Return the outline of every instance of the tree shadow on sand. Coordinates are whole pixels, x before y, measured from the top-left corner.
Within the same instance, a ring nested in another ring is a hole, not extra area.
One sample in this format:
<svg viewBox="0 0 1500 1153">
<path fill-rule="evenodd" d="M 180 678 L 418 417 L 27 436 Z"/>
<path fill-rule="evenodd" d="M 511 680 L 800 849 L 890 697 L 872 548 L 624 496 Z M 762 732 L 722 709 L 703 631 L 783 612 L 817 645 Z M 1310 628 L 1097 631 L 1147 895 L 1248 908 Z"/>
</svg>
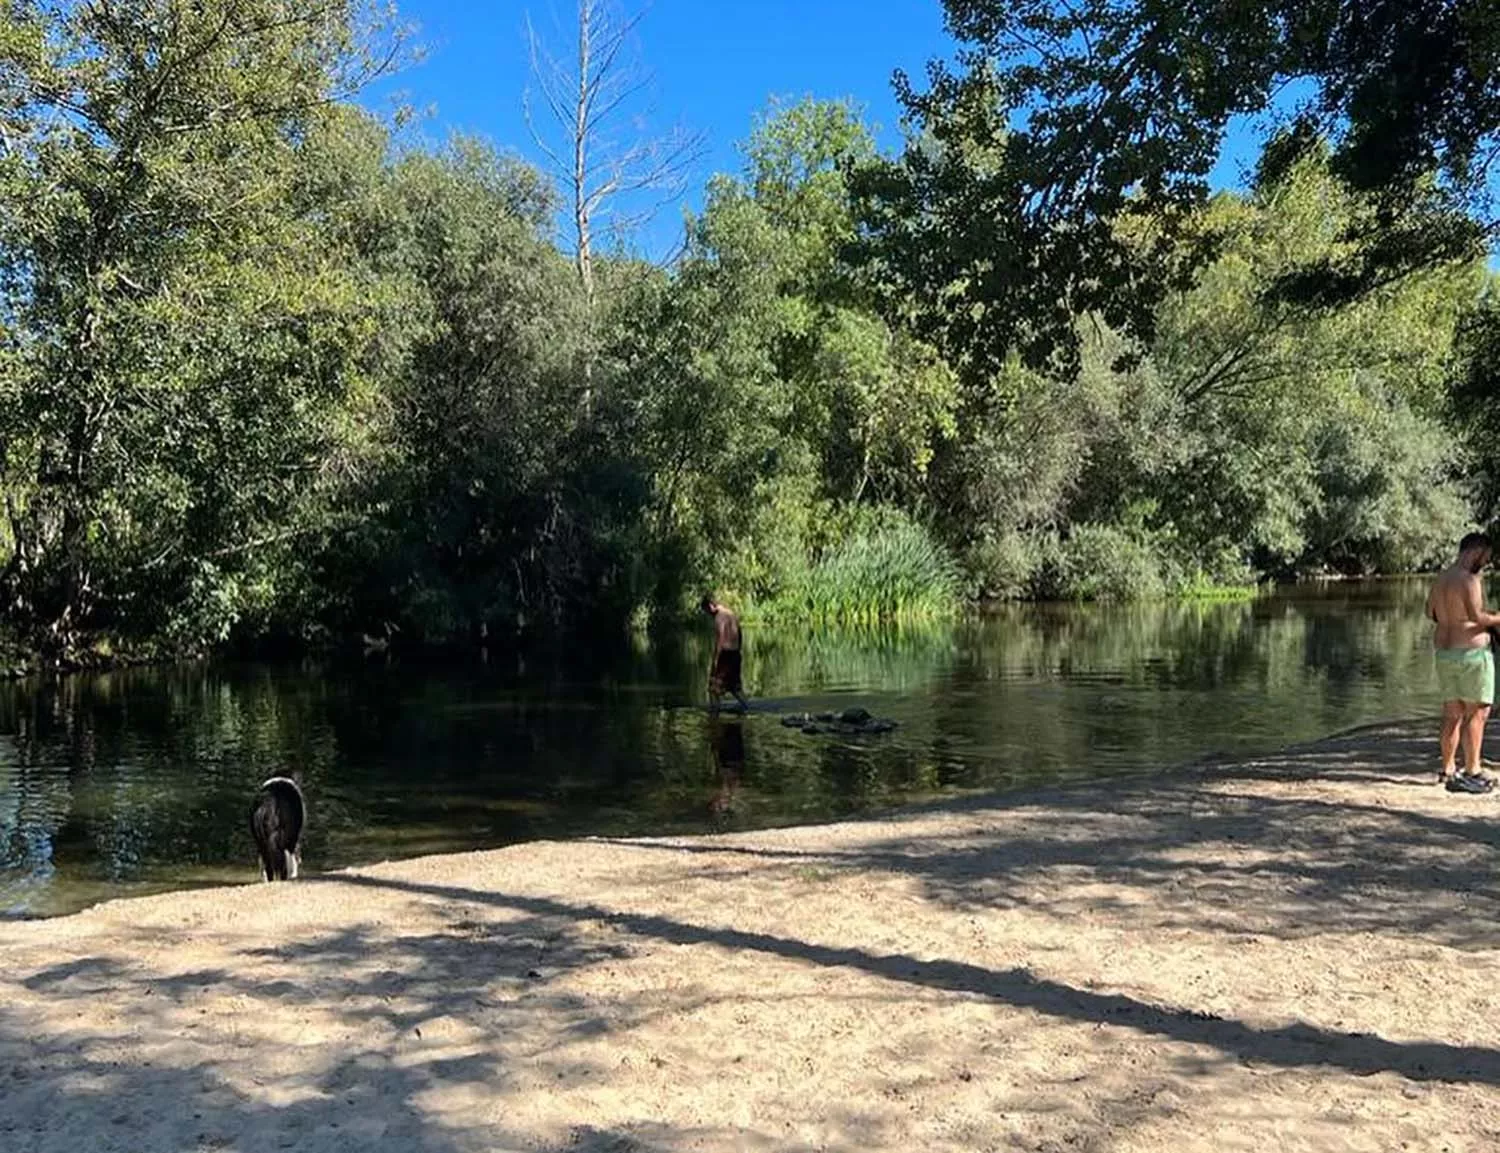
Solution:
<svg viewBox="0 0 1500 1153">
<path fill-rule="evenodd" d="M 664 1015 L 685 1013 L 697 1006 L 691 996 L 629 994 L 599 1005 L 557 987 L 570 973 L 630 959 L 636 945 L 595 941 L 570 911 L 526 912 L 447 890 L 440 893 L 451 916 L 440 931 L 388 939 L 358 926 L 310 940 L 238 949 L 231 964 L 166 973 L 134 958 L 149 954 L 148 938 L 124 942 L 114 956 L 86 956 L 42 968 L 17 982 L 32 998 L 0 1003 L 0 1148 L 28 1153 L 74 1153 L 78 1150 L 233 1150 L 244 1153 L 315 1147 L 321 1153 L 498 1153 L 519 1149 L 576 1153 L 648 1153 L 706 1146 L 769 1151 L 807 1147 L 748 1128 L 703 1124 L 684 1130 L 667 1124 L 577 1125 L 552 1140 L 504 1122 L 514 1105 L 539 1091 L 606 1085 L 612 1070 L 583 1062 L 569 1040 L 628 1035 Z M 273 1042 L 256 1030 L 262 1016 L 305 1013 L 346 1034 L 332 1059 L 315 1063 L 279 1060 L 279 1050 L 297 1051 L 304 1040 Z M 119 1015 L 105 1026 L 71 1027 L 73 1005 L 111 998 Z M 457 1092 L 457 1120 L 437 1097 Z M 862 1123 L 854 1116 L 842 1119 L 852 1131 Z"/>
<path fill-rule="evenodd" d="M 111 942 L 110 955 L 72 958 L 12 978 L 15 995 L 0 1003 L 0 1148 L 46 1153 L 99 1149 L 276 1150 L 316 1144 L 321 1153 L 558 1148 L 597 1153 L 649 1153 L 696 1144 L 761 1149 L 797 1147 L 780 1133 L 583 1124 L 549 1147 L 510 1121 L 504 1105 L 533 1097 L 539 1086 L 582 1087 L 605 1083 L 613 1070 L 590 1065 L 568 1041 L 627 1036 L 665 1014 L 690 1013 L 699 993 L 625 986 L 605 1004 L 583 999 L 565 978 L 662 946 L 708 946 L 825 971 L 855 971 L 885 982 L 867 991 L 896 1000 L 955 996 L 1204 1049 L 1225 1063 L 1500 1086 L 1500 1050 L 1438 1041 L 1407 1041 L 1307 1024 L 1270 1027 L 1078 986 L 1027 971 L 818 942 L 582 902 L 354 873 L 307 879 L 309 887 L 383 890 L 414 897 L 430 919 L 422 931 L 399 935 L 358 925 L 298 940 L 248 939 L 210 967 L 171 969 L 173 953 L 149 937 Z M 664 876 L 686 882 L 745 854 L 781 869 L 877 870 L 919 880 L 929 900 L 965 909 L 1023 904 L 1057 916 L 1115 917 L 1143 934 L 1176 922 L 1243 936 L 1247 920 L 1268 935 L 1384 931 L 1472 949 L 1495 942 L 1500 924 L 1500 897 L 1487 879 L 1493 809 L 1455 799 L 1450 809 L 1388 807 L 1350 774 L 1414 778 L 1424 770 L 1421 739 L 1396 734 L 1371 753 L 1292 752 L 1229 770 L 978 799 L 947 806 L 955 832 L 903 838 L 901 827 L 816 852 L 717 841 L 616 843 L 663 856 Z M 263 1016 L 314 1021 L 324 1041 L 306 1054 L 261 1029 Z M 1080 881 L 1151 893 L 1113 908 L 1076 894 Z M 1311 780 L 1316 764 L 1330 787 L 1266 793 L 1263 781 Z M 81 1006 L 102 1003 L 115 1014 L 73 1025 Z M 484 1108 L 446 1108 L 453 1096 Z"/>
<path fill-rule="evenodd" d="M 867 870 L 916 877 L 930 900 L 958 909 L 1037 908 L 1061 918 L 1085 914 L 1138 930 L 1186 928 L 1242 936 L 1249 932 L 1292 941 L 1326 933 L 1393 932 L 1468 951 L 1500 945 L 1500 889 L 1491 866 L 1500 837 L 1495 798 L 1450 797 L 1437 791 L 1428 764 L 1435 741 L 1406 727 L 1357 736 L 1244 764 L 967 800 L 907 810 L 889 819 L 895 830 L 847 847 L 813 850 L 740 845 L 723 840 L 665 841 L 615 839 L 612 843 L 644 851 L 705 857 L 704 867 L 681 878 L 713 876 L 712 858 L 753 857 L 787 869 Z M 1414 793 L 1403 787 L 1395 798 L 1365 786 L 1367 778 L 1389 785 L 1424 785 L 1444 808 L 1438 813 L 1401 804 Z M 954 817 L 952 832 L 909 837 L 902 826 L 935 813 Z M 1322 782 L 1329 787 L 1277 793 L 1256 787 L 1266 783 Z M 1134 899 L 1113 901 L 1097 894 L 1101 884 Z"/>
<path fill-rule="evenodd" d="M 1214 1015 L 1162 1007 L 1124 995 L 1097 993 L 1033 975 L 1025 969 L 993 970 L 953 960 L 924 960 L 901 954 L 879 954 L 856 948 L 826 946 L 771 934 L 697 925 L 661 916 L 631 913 L 548 899 L 350 874 L 326 879 L 326 883 L 395 890 L 444 899 L 482 902 L 539 916 L 603 922 L 632 936 L 680 945 L 712 944 L 725 949 L 756 952 L 820 966 L 855 969 L 890 981 L 953 993 L 968 994 L 1058 1018 L 1095 1024 L 1115 1024 L 1174 1041 L 1211 1047 L 1238 1061 L 1281 1067 L 1331 1067 L 1362 1075 L 1391 1071 L 1409 1079 L 1500 1085 L 1500 1050 L 1442 1043 L 1395 1043 L 1370 1034 L 1340 1032 L 1302 1024 L 1265 1030 Z"/>
<path fill-rule="evenodd" d="M 578 941 L 563 918 L 523 915 L 486 921 L 457 918 L 441 931 L 388 939 L 357 927 L 312 940 L 243 949 L 232 966 L 167 973 L 113 957 L 81 957 L 33 973 L 19 982 L 34 998 L 0 1006 L 0 1148 L 50 1151 L 99 1148 L 100 1135 L 119 1136 L 121 1149 L 279 1150 L 314 1144 L 321 1150 L 448 1151 L 537 1147 L 498 1125 L 472 1129 L 449 1124 L 423 1102 L 434 1091 L 454 1088 L 504 1095 L 516 1072 L 484 1042 L 495 1033 L 538 1038 L 537 1050 L 525 1054 L 530 1073 L 585 1080 L 600 1073 L 571 1061 L 550 1069 L 547 1046 L 570 1028 L 587 1028 L 590 1009 L 552 987 L 557 977 L 580 967 L 619 960 L 625 950 Z M 299 1041 L 271 1044 L 259 1030 L 260 1017 L 324 1011 L 321 1027 L 348 1034 L 339 1057 L 311 1072 L 293 1058 Z M 122 1017 L 104 1028 L 71 1029 L 67 1005 L 113 997 Z M 144 941 L 125 948 L 125 957 L 147 954 Z"/>
</svg>

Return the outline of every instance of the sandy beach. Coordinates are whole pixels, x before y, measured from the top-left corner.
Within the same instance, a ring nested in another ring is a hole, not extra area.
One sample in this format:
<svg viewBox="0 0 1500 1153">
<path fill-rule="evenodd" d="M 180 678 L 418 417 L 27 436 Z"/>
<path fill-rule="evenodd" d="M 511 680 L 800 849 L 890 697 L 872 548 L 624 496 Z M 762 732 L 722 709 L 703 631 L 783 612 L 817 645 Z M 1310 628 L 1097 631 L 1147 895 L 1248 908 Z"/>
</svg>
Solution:
<svg viewBox="0 0 1500 1153">
<path fill-rule="evenodd" d="M 548 843 L 375 866 L 274 886 L 254 884 L 109 903 L 64 919 L 0 924 L 0 1148 L 10 1153 L 238 1151 L 755 1150 L 1129 1151 L 1186 1150 L 1478 1150 L 1500 1148 L 1500 891 L 1494 876 L 1500 797 L 1451 796 L 1432 785 L 1432 726 L 1389 725 L 1255 760 L 1122 781 L 987 797 L 855 823 L 693 839 Z"/>
</svg>

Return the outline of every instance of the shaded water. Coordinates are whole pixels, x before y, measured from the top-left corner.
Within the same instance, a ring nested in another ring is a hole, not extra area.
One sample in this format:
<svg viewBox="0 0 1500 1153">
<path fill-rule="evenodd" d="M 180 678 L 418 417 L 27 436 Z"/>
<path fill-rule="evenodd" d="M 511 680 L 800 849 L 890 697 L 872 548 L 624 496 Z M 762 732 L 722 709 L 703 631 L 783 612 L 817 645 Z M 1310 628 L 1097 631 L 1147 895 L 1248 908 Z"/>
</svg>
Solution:
<svg viewBox="0 0 1500 1153">
<path fill-rule="evenodd" d="M 1383 582 L 1286 591 L 1245 605 L 1022 606 L 951 628 L 872 634 L 749 630 L 745 675 L 758 707 L 748 718 L 711 720 L 702 707 L 706 635 L 596 661 L 588 676 L 500 661 L 456 670 L 380 663 L 329 667 L 207 664 L 0 686 L 0 914 L 54 914 L 114 896 L 258 877 L 245 819 L 250 798 L 262 778 L 292 769 L 301 774 L 313 814 L 303 859 L 308 870 L 564 835 L 669 833 L 812 821 L 968 790 L 1152 770 L 1211 754 L 1260 752 L 1369 721 L 1431 712 L 1437 704 L 1420 582 Z M 783 729 L 777 714 L 855 706 L 902 722 L 893 736 L 843 740 Z"/>
</svg>

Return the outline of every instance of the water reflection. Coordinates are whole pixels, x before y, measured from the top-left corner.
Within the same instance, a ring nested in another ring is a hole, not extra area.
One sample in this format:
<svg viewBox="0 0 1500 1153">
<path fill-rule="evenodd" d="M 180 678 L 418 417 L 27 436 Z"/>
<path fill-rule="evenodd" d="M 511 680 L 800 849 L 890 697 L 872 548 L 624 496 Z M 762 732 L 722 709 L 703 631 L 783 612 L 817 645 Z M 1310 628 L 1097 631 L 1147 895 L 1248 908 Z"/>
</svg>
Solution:
<svg viewBox="0 0 1500 1153">
<path fill-rule="evenodd" d="M 729 823 L 734 814 L 735 796 L 739 789 L 746 764 L 745 739 L 745 722 L 743 717 L 727 718 L 717 712 L 710 715 L 708 738 L 718 782 L 718 789 L 710 803 L 710 810 L 716 826 L 721 828 Z"/>
<path fill-rule="evenodd" d="M 125 893 L 256 877 L 244 815 L 256 784 L 277 772 L 300 771 L 313 809 L 304 859 L 308 869 L 580 833 L 646 834 L 771 825 L 833 817 L 966 789 L 1005 787 L 1075 776 L 1141 771 L 1206 755 L 1261 750 L 1372 720 L 1431 711 L 1436 706 L 1420 582 L 1393 582 L 1299 591 L 1241 605 L 1017 606 L 961 627 L 867 633 L 757 630 L 746 656 L 747 683 L 759 706 L 749 717 L 708 717 L 700 699 L 707 635 L 628 646 L 585 679 L 560 662 L 519 664 L 497 653 L 471 669 L 441 671 L 383 662 L 350 667 L 201 665 L 0 687 L 0 912 L 54 913 Z M 902 723 L 893 736 L 853 739 L 812 737 L 779 726 L 778 713 L 858 705 Z"/>
</svg>

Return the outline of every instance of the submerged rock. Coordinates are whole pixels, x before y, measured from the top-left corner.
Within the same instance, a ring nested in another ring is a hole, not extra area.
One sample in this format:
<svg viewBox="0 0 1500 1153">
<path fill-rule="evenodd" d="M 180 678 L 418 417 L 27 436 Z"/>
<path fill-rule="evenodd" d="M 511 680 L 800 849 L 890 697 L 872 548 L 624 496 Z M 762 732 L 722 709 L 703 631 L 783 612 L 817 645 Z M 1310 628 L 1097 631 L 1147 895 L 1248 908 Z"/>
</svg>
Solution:
<svg viewBox="0 0 1500 1153">
<path fill-rule="evenodd" d="M 807 735 L 837 735 L 841 736 L 882 735 L 893 731 L 899 726 L 897 721 L 873 717 L 866 709 L 852 708 L 838 714 L 828 712 L 816 714 L 790 714 L 782 717 L 780 722 L 784 727 L 797 729 Z"/>
</svg>

